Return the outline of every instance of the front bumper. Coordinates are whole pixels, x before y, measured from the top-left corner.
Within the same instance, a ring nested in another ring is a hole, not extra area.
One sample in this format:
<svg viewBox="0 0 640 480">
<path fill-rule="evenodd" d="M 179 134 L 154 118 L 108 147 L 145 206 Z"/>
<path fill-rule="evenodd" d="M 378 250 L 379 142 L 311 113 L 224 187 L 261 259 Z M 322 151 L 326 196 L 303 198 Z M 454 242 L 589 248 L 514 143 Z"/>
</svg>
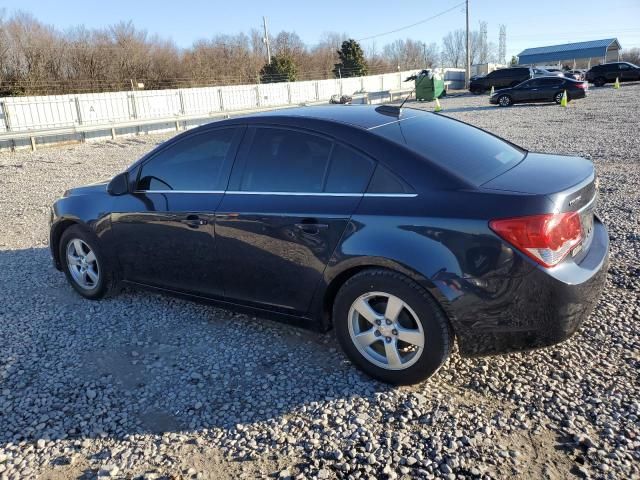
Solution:
<svg viewBox="0 0 640 480">
<path fill-rule="evenodd" d="M 464 306 L 466 312 L 473 308 L 473 319 L 469 318 L 468 313 L 463 314 L 463 325 L 456 329 L 460 351 L 463 356 L 474 356 L 500 354 L 533 349 L 557 344 L 571 337 L 592 312 L 605 285 L 609 253 L 609 238 L 605 226 L 596 218 L 594 222 L 594 236 L 588 252 L 578 263 L 569 261 L 553 269 L 535 268 L 529 273 L 514 281 L 510 288 L 505 292 L 501 301 L 488 304 L 479 300 Z"/>
</svg>

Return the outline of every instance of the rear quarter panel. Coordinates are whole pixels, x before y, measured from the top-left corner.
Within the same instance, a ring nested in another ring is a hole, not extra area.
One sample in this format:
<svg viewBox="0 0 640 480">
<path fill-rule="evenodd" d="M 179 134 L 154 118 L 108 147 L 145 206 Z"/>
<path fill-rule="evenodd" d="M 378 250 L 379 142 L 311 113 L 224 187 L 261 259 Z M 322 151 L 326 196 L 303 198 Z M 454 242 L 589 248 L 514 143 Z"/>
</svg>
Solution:
<svg viewBox="0 0 640 480">
<path fill-rule="evenodd" d="M 552 206 L 548 199 L 538 196 L 468 192 L 434 192 L 419 195 L 413 198 L 391 198 L 365 197 L 351 220 L 339 245 L 326 268 L 322 287 L 314 300 L 314 308 L 320 310 L 331 283 L 350 270 L 357 270 L 368 267 L 380 267 L 398 271 L 412 278 L 431 293 L 448 315 L 459 338 L 472 329 L 477 322 L 492 317 L 492 312 L 504 309 L 505 303 L 514 302 L 513 293 L 519 281 L 536 267 L 531 262 L 499 239 L 488 227 L 489 219 L 531 214 L 549 210 Z M 482 312 L 475 309 L 478 304 L 484 306 Z"/>
</svg>

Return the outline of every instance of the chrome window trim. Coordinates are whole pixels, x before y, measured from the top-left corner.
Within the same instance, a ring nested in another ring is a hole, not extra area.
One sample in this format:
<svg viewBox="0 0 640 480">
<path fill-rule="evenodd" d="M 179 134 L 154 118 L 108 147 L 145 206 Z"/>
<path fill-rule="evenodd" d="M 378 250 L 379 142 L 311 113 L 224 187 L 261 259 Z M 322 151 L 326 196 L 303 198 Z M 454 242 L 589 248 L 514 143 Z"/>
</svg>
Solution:
<svg viewBox="0 0 640 480">
<path fill-rule="evenodd" d="M 132 193 L 139 194 L 155 193 L 162 194 L 174 193 L 187 194 L 219 194 L 242 195 L 261 195 L 284 196 L 308 196 L 331 197 L 364 197 L 373 198 L 377 197 L 384 198 L 412 198 L 417 197 L 417 193 L 342 193 L 320 192 L 271 192 L 249 191 L 234 191 L 212 190 L 137 190 Z"/>
<path fill-rule="evenodd" d="M 284 196 L 324 196 L 347 197 L 361 197 L 364 195 L 361 193 L 340 193 L 318 192 L 271 192 L 267 191 L 263 192 L 259 191 L 227 191 L 226 194 L 245 195 L 261 195 Z"/>
<path fill-rule="evenodd" d="M 413 198 L 418 196 L 418 194 L 416 193 L 365 193 L 364 196 L 367 197 L 400 198 Z"/>
<path fill-rule="evenodd" d="M 132 193 L 142 194 L 140 193 L 172 193 L 193 194 L 223 194 L 226 192 L 223 190 L 136 190 Z"/>
</svg>

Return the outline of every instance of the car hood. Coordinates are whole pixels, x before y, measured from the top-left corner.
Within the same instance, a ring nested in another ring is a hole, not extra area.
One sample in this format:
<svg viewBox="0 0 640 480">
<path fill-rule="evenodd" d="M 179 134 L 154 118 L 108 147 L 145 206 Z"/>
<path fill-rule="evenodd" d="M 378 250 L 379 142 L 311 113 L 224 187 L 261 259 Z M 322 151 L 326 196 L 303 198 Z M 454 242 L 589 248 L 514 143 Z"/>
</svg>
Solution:
<svg viewBox="0 0 640 480">
<path fill-rule="evenodd" d="M 74 187 L 70 189 L 65 192 L 65 197 L 75 195 L 84 195 L 94 193 L 106 193 L 107 189 L 110 179 L 108 180 L 101 181 L 83 186 Z"/>
</svg>

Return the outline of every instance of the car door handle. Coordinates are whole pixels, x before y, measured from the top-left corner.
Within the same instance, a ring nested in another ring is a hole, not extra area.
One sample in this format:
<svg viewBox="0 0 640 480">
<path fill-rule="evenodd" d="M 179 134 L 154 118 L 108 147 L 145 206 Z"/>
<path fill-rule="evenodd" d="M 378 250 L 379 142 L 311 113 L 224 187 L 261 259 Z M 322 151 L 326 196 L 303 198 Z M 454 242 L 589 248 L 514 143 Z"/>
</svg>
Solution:
<svg viewBox="0 0 640 480">
<path fill-rule="evenodd" d="M 314 219 L 305 219 L 298 223 L 294 224 L 295 228 L 309 234 L 318 234 L 321 230 L 328 229 L 330 225 L 326 224 L 318 223 L 318 221 Z"/>
<path fill-rule="evenodd" d="M 190 215 L 185 219 L 181 219 L 181 223 L 185 224 L 191 228 L 197 228 L 204 225 L 208 224 L 208 221 L 206 219 L 202 219 L 196 215 Z"/>
</svg>

